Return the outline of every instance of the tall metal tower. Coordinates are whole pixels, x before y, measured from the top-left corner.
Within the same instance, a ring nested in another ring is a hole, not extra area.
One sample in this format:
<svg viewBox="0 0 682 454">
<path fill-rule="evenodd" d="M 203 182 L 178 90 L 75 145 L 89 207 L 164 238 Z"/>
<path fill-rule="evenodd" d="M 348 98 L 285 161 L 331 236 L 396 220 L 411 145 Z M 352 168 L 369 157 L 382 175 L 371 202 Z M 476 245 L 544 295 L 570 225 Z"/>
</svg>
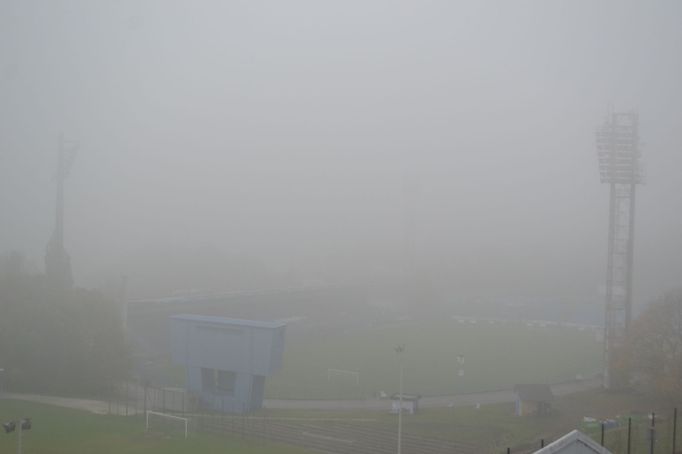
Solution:
<svg viewBox="0 0 682 454">
<path fill-rule="evenodd" d="M 56 197 L 55 228 L 47 246 L 45 261 L 45 270 L 48 281 L 53 290 L 64 290 L 72 287 L 73 283 L 72 273 L 69 256 L 64 247 L 64 182 L 67 177 L 76 152 L 77 146 L 76 142 L 67 141 L 62 136 L 59 141 L 58 162 L 56 176 L 57 186 Z"/>
<path fill-rule="evenodd" d="M 640 158 L 638 126 L 638 115 L 633 112 L 609 114 L 604 123 L 596 132 L 596 143 L 601 183 L 610 184 L 608 255 L 606 286 L 604 338 L 604 387 L 608 389 L 617 389 L 626 386 L 628 377 L 625 371 L 618 367 L 616 355 L 619 347 L 624 344 L 630 323 L 632 308 L 632 290 L 635 210 L 635 186 L 643 182 L 643 173 Z"/>
<path fill-rule="evenodd" d="M 404 252 L 405 267 L 406 273 L 409 279 L 415 279 L 417 272 L 417 207 L 419 200 L 421 188 L 418 180 L 413 175 L 407 174 L 404 179 L 403 186 L 403 200 Z"/>
<path fill-rule="evenodd" d="M 406 174 L 403 184 L 403 217 L 404 232 L 403 245 L 405 272 L 405 280 L 406 308 L 409 314 L 413 316 L 419 313 L 423 295 L 420 295 L 418 266 L 417 259 L 417 225 L 418 207 L 421 189 L 420 181 L 413 174 Z"/>
</svg>

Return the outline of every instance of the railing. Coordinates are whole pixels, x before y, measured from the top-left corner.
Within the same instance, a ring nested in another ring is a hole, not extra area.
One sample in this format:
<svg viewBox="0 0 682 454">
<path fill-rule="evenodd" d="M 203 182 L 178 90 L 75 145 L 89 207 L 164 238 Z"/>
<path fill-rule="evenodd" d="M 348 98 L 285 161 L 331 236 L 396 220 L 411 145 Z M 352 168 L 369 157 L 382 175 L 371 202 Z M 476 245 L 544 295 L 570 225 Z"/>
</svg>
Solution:
<svg viewBox="0 0 682 454">
<path fill-rule="evenodd" d="M 665 414 L 652 413 L 623 416 L 612 419 L 584 421 L 580 430 L 609 451 L 615 454 L 682 454 L 682 444 L 679 439 L 678 428 L 678 412 L 675 408 Z M 508 454 L 524 454 L 534 452 L 554 441 L 547 439 L 539 439 L 534 446 L 528 445 L 517 446 L 513 448 L 509 447 L 504 451 Z"/>
</svg>

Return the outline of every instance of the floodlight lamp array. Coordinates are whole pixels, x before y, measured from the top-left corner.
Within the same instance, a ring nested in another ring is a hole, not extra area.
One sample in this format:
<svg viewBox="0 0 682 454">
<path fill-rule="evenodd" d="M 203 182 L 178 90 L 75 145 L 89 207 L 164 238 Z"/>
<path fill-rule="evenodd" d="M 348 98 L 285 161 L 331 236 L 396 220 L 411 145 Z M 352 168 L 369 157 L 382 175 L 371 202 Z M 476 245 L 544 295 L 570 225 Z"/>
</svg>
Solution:
<svg viewBox="0 0 682 454">
<path fill-rule="evenodd" d="M 22 431 L 29 430 L 32 428 L 31 418 L 26 417 L 18 421 L 9 421 L 2 424 L 3 430 L 4 428 L 5 433 L 10 433 L 15 431 L 18 424 Z"/>
<path fill-rule="evenodd" d="M 596 132 L 596 143 L 601 183 L 639 184 L 643 182 L 643 168 L 640 161 L 640 157 L 638 129 L 638 118 L 636 113 L 613 113 Z"/>
</svg>

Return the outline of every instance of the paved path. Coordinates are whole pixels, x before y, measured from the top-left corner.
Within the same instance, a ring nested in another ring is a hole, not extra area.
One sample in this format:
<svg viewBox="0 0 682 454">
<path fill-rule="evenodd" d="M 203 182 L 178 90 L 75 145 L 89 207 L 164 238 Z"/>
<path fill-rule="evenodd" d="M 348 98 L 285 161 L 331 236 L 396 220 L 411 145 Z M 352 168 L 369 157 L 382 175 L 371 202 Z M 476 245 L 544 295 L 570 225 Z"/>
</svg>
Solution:
<svg viewBox="0 0 682 454">
<path fill-rule="evenodd" d="M 108 414 L 109 404 L 105 401 L 77 398 L 62 397 L 31 394 L 5 393 L 0 393 L 0 399 L 12 399 L 28 401 L 75 409 L 82 410 L 97 414 Z"/>
<path fill-rule="evenodd" d="M 264 407 L 272 409 L 334 410 L 366 410 L 383 411 L 390 409 L 390 401 L 377 399 L 359 400 L 287 400 L 265 399 Z M 420 401 L 420 408 L 457 407 L 512 402 L 516 399 L 513 390 L 504 390 L 446 396 L 423 397 Z M 109 404 L 104 401 L 32 394 L 2 393 L 0 398 L 23 400 L 88 411 L 97 414 L 104 414 L 108 412 Z M 551 386 L 553 394 L 558 397 L 601 387 L 601 380 L 597 378 L 580 381 L 557 384 Z M 135 414 L 133 409 L 129 414 Z"/>
<path fill-rule="evenodd" d="M 378 399 L 358 400 L 288 400 L 266 399 L 264 403 L 265 408 L 276 409 L 336 410 L 389 410 L 391 401 Z M 511 402 L 515 401 L 515 395 L 512 389 L 445 396 L 421 397 L 419 404 L 421 408 L 455 407 L 492 404 Z M 585 380 L 551 385 L 552 392 L 555 396 L 559 397 L 600 387 L 602 382 L 598 377 Z"/>
</svg>

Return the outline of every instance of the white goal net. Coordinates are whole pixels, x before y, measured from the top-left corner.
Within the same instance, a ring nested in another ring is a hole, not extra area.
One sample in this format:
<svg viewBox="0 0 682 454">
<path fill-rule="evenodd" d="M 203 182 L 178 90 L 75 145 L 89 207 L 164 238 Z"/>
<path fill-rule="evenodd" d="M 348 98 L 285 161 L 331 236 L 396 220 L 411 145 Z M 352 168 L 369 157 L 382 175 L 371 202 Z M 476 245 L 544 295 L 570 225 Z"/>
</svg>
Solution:
<svg viewBox="0 0 682 454">
<path fill-rule="evenodd" d="M 167 436 L 177 436 L 186 439 L 188 436 L 188 427 L 189 419 L 165 413 L 152 411 L 147 411 L 145 421 L 145 432 L 150 432 L 161 433 Z"/>
</svg>

